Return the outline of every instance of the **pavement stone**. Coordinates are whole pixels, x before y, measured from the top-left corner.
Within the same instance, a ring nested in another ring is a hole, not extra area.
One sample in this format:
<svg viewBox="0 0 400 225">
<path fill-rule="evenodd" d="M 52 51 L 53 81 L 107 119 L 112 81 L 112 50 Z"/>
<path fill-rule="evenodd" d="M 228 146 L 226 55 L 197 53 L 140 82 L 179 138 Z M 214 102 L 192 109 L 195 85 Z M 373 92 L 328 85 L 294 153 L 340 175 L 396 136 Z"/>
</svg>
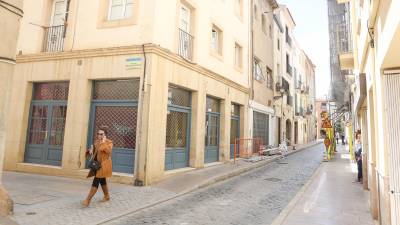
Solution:
<svg viewBox="0 0 400 225">
<path fill-rule="evenodd" d="M 257 168 L 261 168 L 275 160 L 279 160 L 280 156 L 274 156 L 265 161 L 254 163 L 239 161 L 235 163 L 229 163 L 221 164 L 199 170 L 194 170 L 183 174 L 179 174 L 150 187 L 139 187 L 114 183 L 110 183 L 110 192 L 112 200 L 110 202 L 102 203 L 98 201 L 102 198 L 102 193 L 99 189 L 89 208 L 82 208 L 81 202 L 86 196 L 91 185 L 91 179 L 84 180 L 42 175 L 11 172 L 5 172 L 3 175 L 3 184 L 6 187 L 15 203 L 14 208 L 14 215 L 8 218 L 22 225 L 50 224 L 54 225 L 59 224 L 96 224 L 104 222 L 116 217 L 122 216 L 186 194 L 195 190 L 238 175 Z M 226 205 L 232 202 L 223 198 L 219 204 Z M 273 202 L 265 202 L 264 204 L 273 206 Z M 236 193 L 236 194 L 245 196 L 246 193 Z M 275 197 L 271 193 L 272 201 Z"/>
<path fill-rule="evenodd" d="M 272 224 L 274 225 L 301 225 L 305 224 L 310 225 L 374 225 L 375 223 L 372 219 L 367 200 L 362 184 L 352 182 L 356 179 L 357 173 L 356 165 L 350 161 L 347 146 L 339 145 L 338 151 L 333 160 L 325 163 L 320 167 L 315 175 L 295 199 L 291 208 Z"/>
<path fill-rule="evenodd" d="M 233 178 L 190 193 L 153 207 L 142 210 L 105 223 L 109 225 L 153 224 L 166 225 L 203 225 L 216 224 L 220 225 L 229 224 L 241 225 L 258 224 L 270 224 L 277 215 L 281 212 L 320 165 L 323 157 L 323 147 L 321 144 L 297 153 L 275 162 L 268 165 Z"/>
</svg>

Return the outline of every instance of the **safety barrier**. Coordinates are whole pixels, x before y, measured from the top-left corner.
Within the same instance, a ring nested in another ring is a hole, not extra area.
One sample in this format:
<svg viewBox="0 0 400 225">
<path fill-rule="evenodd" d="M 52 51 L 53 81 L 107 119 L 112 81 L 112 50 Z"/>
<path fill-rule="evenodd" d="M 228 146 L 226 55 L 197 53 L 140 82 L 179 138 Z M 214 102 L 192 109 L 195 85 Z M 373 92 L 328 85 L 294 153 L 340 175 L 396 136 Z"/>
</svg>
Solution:
<svg viewBox="0 0 400 225">
<path fill-rule="evenodd" d="M 255 155 L 261 155 L 262 151 L 266 148 L 264 147 L 262 139 L 258 138 L 237 138 L 236 140 L 235 138 L 234 153 L 234 161 L 235 163 L 237 158 L 249 158 Z"/>
</svg>

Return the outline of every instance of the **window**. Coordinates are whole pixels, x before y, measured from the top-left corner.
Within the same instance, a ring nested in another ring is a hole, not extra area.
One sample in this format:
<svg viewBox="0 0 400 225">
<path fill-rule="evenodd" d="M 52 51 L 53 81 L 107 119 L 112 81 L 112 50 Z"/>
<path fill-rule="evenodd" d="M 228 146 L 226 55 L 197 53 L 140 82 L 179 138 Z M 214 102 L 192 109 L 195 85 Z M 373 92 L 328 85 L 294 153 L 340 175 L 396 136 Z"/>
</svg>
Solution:
<svg viewBox="0 0 400 225">
<path fill-rule="evenodd" d="M 254 5 L 254 16 L 253 16 L 256 21 L 258 18 L 258 9 L 257 5 Z"/>
<path fill-rule="evenodd" d="M 211 49 L 221 55 L 222 53 L 222 31 L 218 28 L 215 26 L 212 27 L 211 36 Z"/>
<path fill-rule="evenodd" d="M 242 15 L 242 0 L 234 0 L 234 8 L 236 16 L 240 17 L 241 19 Z"/>
<path fill-rule="evenodd" d="M 253 73 L 254 79 L 258 81 L 262 81 L 266 79 L 265 78 L 263 75 L 262 70 L 260 66 L 259 60 L 255 58 L 254 57 L 253 64 Z"/>
<path fill-rule="evenodd" d="M 109 12 L 108 19 L 111 20 L 117 20 L 124 19 L 132 17 L 133 7 L 133 0 L 110 0 Z"/>
<path fill-rule="evenodd" d="M 180 29 L 186 32 L 186 33 L 190 33 L 190 10 L 186 7 L 182 5 L 180 11 Z"/>
<path fill-rule="evenodd" d="M 278 37 L 277 42 L 277 48 L 279 52 L 280 49 L 280 39 Z"/>
<path fill-rule="evenodd" d="M 272 38 L 272 27 L 273 26 L 269 25 L 269 37 Z"/>
<path fill-rule="evenodd" d="M 262 16 L 262 31 L 266 34 L 267 33 L 266 26 L 266 18 L 264 14 Z"/>
<path fill-rule="evenodd" d="M 235 58 L 234 65 L 240 68 L 242 68 L 242 48 L 239 44 L 235 43 Z"/>
<path fill-rule="evenodd" d="M 191 17 L 192 13 L 190 9 L 187 7 L 181 4 L 180 8 L 179 29 L 179 44 L 178 53 L 184 58 L 191 61 L 193 60 L 193 37 L 191 34 Z"/>
<path fill-rule="evenodd" d="M 280 68 L 280 64 L 278 62 L 277 67 L 277 73 L 278 77 L 281 72 Z"/>
<path fill-rule="evenodd" d="M 267 88 L 268 88 L 272 90 L 273 90 L 273 78 L 272 71 L 267 65 L 266 69 L 267 73 Z"/>
<path fill-rule="evenodd" d="M 267 114 L 261 113 L 254 111 L 253 114 L 253 138 L 259 138 L 261 139 L 263 144 L 266 145 L 270 144 L 269 143 L 269 115 Z"/>
</svg>

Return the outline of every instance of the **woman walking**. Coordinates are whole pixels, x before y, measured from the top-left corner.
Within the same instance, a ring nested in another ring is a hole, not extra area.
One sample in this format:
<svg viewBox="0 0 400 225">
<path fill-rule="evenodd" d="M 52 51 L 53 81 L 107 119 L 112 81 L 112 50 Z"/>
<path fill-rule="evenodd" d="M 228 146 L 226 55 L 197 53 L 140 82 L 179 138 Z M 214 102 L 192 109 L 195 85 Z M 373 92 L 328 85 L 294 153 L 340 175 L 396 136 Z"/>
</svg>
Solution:
<svg viewBox="0 0 400 225">
<path fill-rule="evenodd" d="M 96 168 L 90 170 L 87 178 L 95 176 L 94 177 L 90 191 L 86 199 L 82 203 L 83 207 L 88 207 L 92 198 L 96 193 L 100 183 L 103 193 L 104 193 L 104 197 L 102 201 L 110 201 L 110 196 L 108 190 L 106 179 L 107 177 L 111 177 L 112 173 L 112 162 L 111 157 L 113 144 L 111 140 L 107 139 L 107 127 L 103 126 L 97 131 L 97 138 L 94 144 L 94 149 L 92 145 L 88 152 L 92 157 L 93 161 L 97 161 L 93 164 L 98 164 L 100 168 L 96 170 Z"/>
<path fill-rule="evenodd" d="M 356 133 L 355 150 L 355 157 L 357 164 L 358 173 L 357 180 L 355 181 L 362 183 L 363 176 L 362 171 L 362 148 L 361 137 L 361 133 L 360 131 Z"/>
</svg>

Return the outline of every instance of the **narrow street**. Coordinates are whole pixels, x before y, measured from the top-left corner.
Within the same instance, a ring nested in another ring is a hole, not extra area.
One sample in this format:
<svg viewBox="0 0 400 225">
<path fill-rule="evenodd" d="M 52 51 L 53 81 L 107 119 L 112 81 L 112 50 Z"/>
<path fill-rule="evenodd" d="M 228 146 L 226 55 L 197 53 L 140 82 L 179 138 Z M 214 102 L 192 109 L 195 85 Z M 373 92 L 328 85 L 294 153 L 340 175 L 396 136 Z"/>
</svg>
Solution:
<svg viewBox="0 0 400 225">
<path fill-rule="evenodd" d="M 125 216 L 109 222 L 108 224 L 167 224 L 176 225 L 205 224 L 271 224 L 272 222 L 287 205 L 300 189 L 308 180 L 319 166 L 322 160 L 323 149 L 323 145 L 319 144 L 298 153 L 291 155 L 286 158 L 259 169 L 198 191 L 142 211 Z"/>
</svg>

